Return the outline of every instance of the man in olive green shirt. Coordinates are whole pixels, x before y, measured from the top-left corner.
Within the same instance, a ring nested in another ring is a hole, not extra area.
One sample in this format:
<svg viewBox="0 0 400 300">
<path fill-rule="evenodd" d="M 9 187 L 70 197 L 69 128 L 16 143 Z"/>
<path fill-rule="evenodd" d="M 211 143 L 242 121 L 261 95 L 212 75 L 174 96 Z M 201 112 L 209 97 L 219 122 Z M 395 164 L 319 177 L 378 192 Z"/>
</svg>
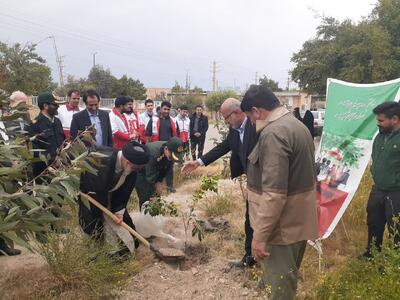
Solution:
<svg viewBox="0 0 400 300">
<path fill-rule="evenodd" d="M 173 137 L 166 141 L 157 141 L 146 144 L 150 151 L 150 160 L 142 171 L 138 173 L 135 188 L 137 192 L 139 200 L 139 206 L 141 210 L 143 204 L 156 194 L 161 194 L 161 183 L 173 166 L 174 161 L 182 161 L 184 152 L 183 144 L 179 137 Z"/>
<path fill-rule="evenodd" d="M 379 132 L 374 141 L 372 152 L 372 164 L 371 171 L 374 181 L 374 185 L 371 191 L 367 206 L 368 242 L 367 251 L 362 255 L 367 258 L 372 258 L 372 249 L 375 247 L 378 252 L 381 248 L 385 227 L 387 225 L 391 237 L 394 241 L 396 247 L 400 246 L 400 226 L 399 222 L 395 222 L 394 218 L 400 216 L 400 104 L 396 102 L 386 102 L 377 106 L 373 111 L 376 116 L 377 124 Z"/>
</svg>

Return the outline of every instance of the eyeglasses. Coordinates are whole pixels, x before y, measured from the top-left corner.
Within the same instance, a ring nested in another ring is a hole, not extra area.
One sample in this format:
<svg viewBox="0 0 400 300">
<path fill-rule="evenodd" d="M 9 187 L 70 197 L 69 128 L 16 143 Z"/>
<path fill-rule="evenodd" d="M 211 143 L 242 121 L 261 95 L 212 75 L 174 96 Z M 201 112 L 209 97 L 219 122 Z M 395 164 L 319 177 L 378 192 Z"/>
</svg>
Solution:
<svg viewBox="0 0 400 300">
<path fill-rule="evenodd" d="M 228 116 L 224 117 L 224 120 L 228 120 L 235 111 L 232 111 Z"/>
<path fill-rule="evenodd" d="M 78 97 L 76 98 L 70 98 L 73 100 L 80 100 L 80 98 Z"/>
</svg>

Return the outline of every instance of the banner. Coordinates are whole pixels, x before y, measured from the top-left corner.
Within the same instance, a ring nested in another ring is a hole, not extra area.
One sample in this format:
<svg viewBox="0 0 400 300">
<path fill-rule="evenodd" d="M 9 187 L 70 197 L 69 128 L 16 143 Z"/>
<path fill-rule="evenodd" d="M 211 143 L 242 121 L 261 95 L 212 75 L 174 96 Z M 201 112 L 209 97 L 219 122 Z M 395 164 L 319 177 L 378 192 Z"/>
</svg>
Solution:
<svg viewBox="0 0 400 300">
<path fill-rule="evenodd" d="M 373 138 L 378 130 L 376 125 L 375 116 L 372 111 L 380 103 L 388 101 L 399 101 L 400 93 L 400 79 L 376 84 L 359 84 L 349 83 L 333 79 L 327 79 L 326 109 L 323 132 L 320 145 L 316 155 L 318 213 L 319 219 L 319 237 L 324 240 L 331 234 L 350 203 L 358 187 L 371 156 Z"/>
</svg>

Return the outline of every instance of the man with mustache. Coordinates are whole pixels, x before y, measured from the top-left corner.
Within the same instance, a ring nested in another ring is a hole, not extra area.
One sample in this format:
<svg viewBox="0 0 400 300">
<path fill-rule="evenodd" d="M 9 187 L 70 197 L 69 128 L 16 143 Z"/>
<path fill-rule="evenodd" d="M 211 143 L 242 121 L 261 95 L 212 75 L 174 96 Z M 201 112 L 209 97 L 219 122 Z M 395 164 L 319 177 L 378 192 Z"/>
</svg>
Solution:
<svg viewBox="0 0 400 300">
<path fill-rule="evenodd" d="M 385 225 L 387 225 L 390 235 L 394 242 L 395 247 L 399 247 L 400 239 L 400 223 L 394 219 L 399 217 L 400 213 L 400 104 L 396 102 L 386 102 L 375 107 L 373 111 L 376 116 L 377 124 L 379 131 L 373 143 L 371 172 L 373 177 L 374 182 L 367 205 L 368 244 L 366 252 L 362 256 L 370 260 L 373 255 L 373 248 L 380 251 L 384 235 Z"/>
</svg>

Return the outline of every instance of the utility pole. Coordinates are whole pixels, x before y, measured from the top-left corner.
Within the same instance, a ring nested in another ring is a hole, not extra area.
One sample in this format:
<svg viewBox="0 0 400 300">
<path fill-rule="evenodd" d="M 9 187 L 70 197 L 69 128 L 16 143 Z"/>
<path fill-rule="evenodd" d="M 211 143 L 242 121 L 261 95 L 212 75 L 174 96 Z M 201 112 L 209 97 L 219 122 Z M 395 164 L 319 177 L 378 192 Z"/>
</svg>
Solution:
<svg viewBox="0 0 400 300">
<path fill-rule="evenodd" d="M 186 94 L 189 94 L 190 89 L 189 76 L 188 70 L 186 71 L 186 75 L 185 84 Z"/>
<path fill-rule="evenodd" d="M 216 74 L 217 70 L 216 65 L 216 61 L 213 61 L 212 68 L 212 91 L 215 92 L 216 90 L 217 81 L 216 78 Z"/>
<path fill-rule="evenodd" d="M 49 38 L 53 40 L 53 45 L 55 53 L 57 65 L 58 66 L 59 74 L 60 87 L 63 88 L 64 86 L 63 66 L 63 57 L 59 56 L 57 47 L 56 43 L 55 36 L 49 36 Z"/>
<path fill-rule="evenodd" d="M 289 91 L 290 85 L 290 76 L 288 76 L 287 81 L 287 85 L 286 90 Z"/>
<path fill-rule="evenodd" d="M 92 53 L 93 59 L 93 68 L 95 68 L 96 64 L 96 56 L 97 52 L 93 52 L 95 53 Z"/>
</svg>

